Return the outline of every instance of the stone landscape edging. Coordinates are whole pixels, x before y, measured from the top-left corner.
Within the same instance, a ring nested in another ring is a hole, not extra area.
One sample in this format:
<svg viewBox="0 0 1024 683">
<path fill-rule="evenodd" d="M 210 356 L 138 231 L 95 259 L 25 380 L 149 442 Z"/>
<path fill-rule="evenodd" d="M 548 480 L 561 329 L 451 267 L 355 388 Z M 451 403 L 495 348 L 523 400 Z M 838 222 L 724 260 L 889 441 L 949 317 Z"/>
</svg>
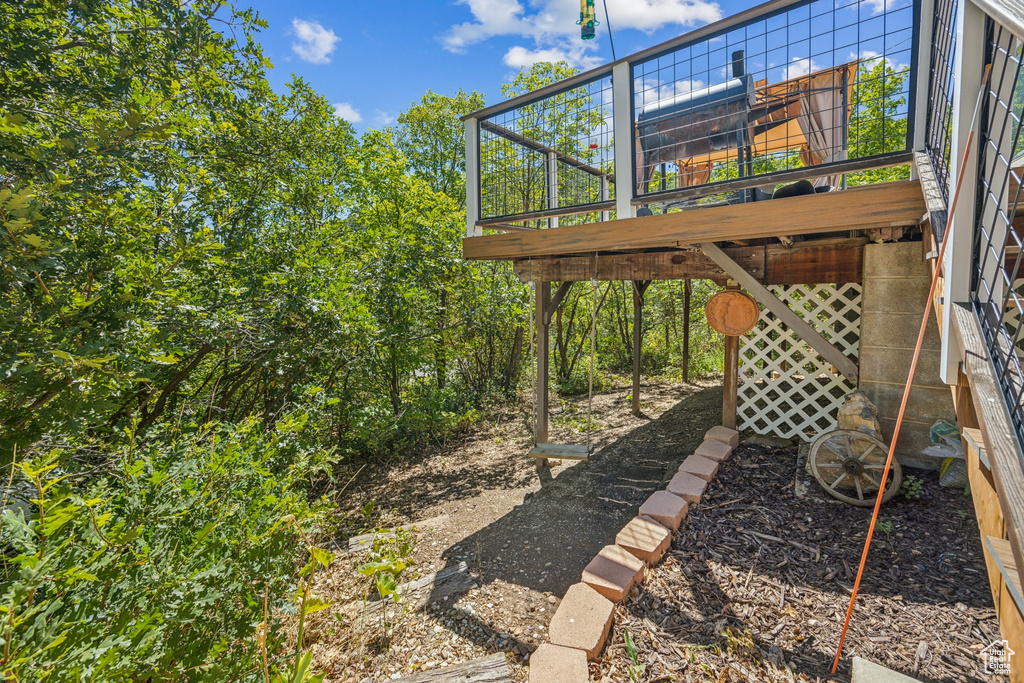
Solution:
<svg viewBox="0 0 1024 683">
<path fill-rule="evenodd" d="M 548 628 L 549 642 L 542 644 L 530 658 L 530 683 L 585 683 L 590 680 L 587 660 L 596 660 L 603 649 L 611 629 L 615 604 L 625 599 L 633 586 L 643 581 L 646 567 L 657 565 L 670 545 L 672 537 L 688 513 L 689 505 L 697 504 L 709 484 L 717 474 L 719 467 L 738 445 L 739 432 L 720 425 L 708 430 L 701 445 L 685 459 L 665 489 L 654 492 L 640 507 L 638 516 L 631 519 L 616 536 L 616 544 L 604 547 L 582 572 L 581 582 L 569 587 Z M 634 556 L 642 565 L 628 560 Z"/>
</svg>

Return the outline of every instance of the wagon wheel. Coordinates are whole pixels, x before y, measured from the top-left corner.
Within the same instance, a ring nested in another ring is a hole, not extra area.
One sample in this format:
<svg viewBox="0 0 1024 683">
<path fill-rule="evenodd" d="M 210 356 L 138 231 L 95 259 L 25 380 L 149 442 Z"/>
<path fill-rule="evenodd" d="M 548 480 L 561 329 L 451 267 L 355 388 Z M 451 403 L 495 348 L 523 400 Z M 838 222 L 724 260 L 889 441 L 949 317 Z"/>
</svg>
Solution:
<svg viewBox="0 0 1024 683">
<path fill-rule="evenodd" d="M 811 446 L 809 460 L 813 475 L 829 494 L 844 502 L 859 506 L 873 506 L 880 485 L 889 448 L 874 436 L 855 430 L 834 430 L 817 438 Z M 902 471 L 899 463 L 894 457 L 890 470 L 882 501 L 886 502 L 893 497 L 900 488 L 902 481 Z"/>
</svg>

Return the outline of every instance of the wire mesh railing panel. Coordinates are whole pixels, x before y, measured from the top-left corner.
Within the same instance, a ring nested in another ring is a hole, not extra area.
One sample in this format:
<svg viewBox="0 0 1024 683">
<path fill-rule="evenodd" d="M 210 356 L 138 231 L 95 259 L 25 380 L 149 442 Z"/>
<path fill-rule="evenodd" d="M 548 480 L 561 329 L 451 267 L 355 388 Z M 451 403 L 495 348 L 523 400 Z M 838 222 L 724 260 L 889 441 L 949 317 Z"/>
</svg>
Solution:
<svg viewBox="0 0 1024 683">
<path fill-rule="evenodd" d="M 986 19 L 986 62 L 992 66 L 991 75 L 982 97 L 978 162 L 978 182 L 975 217 L 972 296 L 986 341 L 1019 441 L 1024 444 L 1024 373 L 1022 368 L 1020 347 L 1024 346 L 1024 327 L 1018 323 L 1024 318 L 1024 291 L 1021 287 L 1024 219 L 1020 188 L 1024 162 L 1022 130 L 1022 111 L 1024 107 L 1024 85 L 1021 67 L 1022 42 L 992 19 Z"/>
<path fill-rule="evenodd" d="M 639 142 L 636 162 L 637 196 L 651 196 L 664 192 L 742 178 L 765 176 L 763 191 L 772 191 L 771 173 L 820 165 L 807 173 L 816 186 L 829 188 L 908 177 L 907 167 L 846 175 L 829 172 L 829 165 L 842 166 L 845 161 L 907 151 L 912 72 L 916 59 L 914 6 L 909 2 L 880 2 L 872 0 L 817 0 L 806 2 L 634 63 L 634 114 Z M 759 199 L 756 190 L 747 190 L 730 200 Z"/>
<path fill-rule="evenodd" d="M 614 199 L 614 152 L 612 134 L 612 91 L 610 75 L 603 75 L 591 81 L 536 101 L 499 112 L 479 122 L 480 186 L 480 215 L 482 219 L 507 218 L 509 223 L 530 222 L 538 226 L 541 219 L 529 221 L 524 217 L 539 213 L 555 214 L 567 208 L 585 207 Z"/>
<path fill-rule="evenodd" d="M 944 200 L 948 203 L 951 150 L 952 146 L 952 111 L 955 82 L 954 65 L 957 0 L 936 0 L 934 9 L 928 79 L 929 100 L 926 115 L 925 145 L 933 168 L 936 174 Z"/>
</svg>

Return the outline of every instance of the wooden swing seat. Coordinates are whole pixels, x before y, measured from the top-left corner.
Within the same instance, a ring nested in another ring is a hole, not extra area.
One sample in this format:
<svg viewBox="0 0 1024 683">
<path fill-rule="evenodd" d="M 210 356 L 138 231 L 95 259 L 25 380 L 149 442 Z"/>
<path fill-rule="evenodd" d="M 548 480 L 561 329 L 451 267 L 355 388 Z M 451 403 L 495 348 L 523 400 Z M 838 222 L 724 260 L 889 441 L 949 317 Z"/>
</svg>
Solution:
<svg viewBox="0 0 1024 683">
<path fill-rule="evenodd" d="M 540 458 L 564 459 L 585 461 L 588 460 L 592 447 L 584 445 L 558 444 L 542 443 L 534 446 L 529 453 L 529 457 Z"/>
</svg>

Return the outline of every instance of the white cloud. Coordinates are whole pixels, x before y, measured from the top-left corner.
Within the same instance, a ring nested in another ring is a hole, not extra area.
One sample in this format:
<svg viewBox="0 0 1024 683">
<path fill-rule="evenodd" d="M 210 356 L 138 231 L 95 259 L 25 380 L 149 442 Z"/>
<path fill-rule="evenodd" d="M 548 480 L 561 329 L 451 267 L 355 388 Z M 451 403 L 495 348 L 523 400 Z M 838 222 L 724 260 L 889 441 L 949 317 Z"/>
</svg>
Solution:
<svg viewBox="0 0 1024 683">
<path fill-rule="evenodd" d="M 298 39 L 292 43 L 292 50 L 301 60 L 316 64 L 326 64 L 330 62 L 330 57 L 340 39 L 333 31 L 322 26 L 319 22 L 302 20 L 295 18 L 292 22 L 292 34 Z"/>
<path fill-rule="evenodd" d="M 856 52 L 849 52 L 849 61 L 860 60 L 860 68 L 866 70 L 874 68 L 879 61 L 884 61 L 887 67 L 897 72 L 907 70 L 909 70 L 909 65 L 905 63 L 900 63 L 882 55 L 876 51 L 870 50 L 865 50 L 860 53 L 859 58 Z"/>
<path fill-rule="evenodd" d="M 825 68 L 808 58 L 794 57 L 790 63 L 783 69 L 783 79 L 786 80 L 806 75 L 809 73 L 818 71 Z"/>
<path fill-rule="evenodd" d="M 580 43 L 577 22 L 579 15 L 579 3 L 575 0 L 529 0 L 528 7 L 518 0 L 457 0 L 469 8 L 474 20 L 452 26 L 440 39 L 448 51 L 462 53 L 470 46 L 496 36 L 515 36 L 533 41 L 534 48 L 518 46 L 511 48 L 504 57 L 505 65 L 523 67 L 539 61 L 555 61 L 563 59 L 572 65 L 586 68 L 596 65 L 599 60 L 590 54 L 597 48 L 594 42 Z M 634 29 L 650 32 L 667 25 L 686 27 L 707 23 L 721 18 L 720 7 L 712 0 L 608 0 L 610 22 L 615 30 Z M 606 23 L 602 8 L 596 14 L 602 25 Z"/>
<path fill-rule="evenodd" d="M 381 110 L 375 110 L 374 123 L 379 126 L 387 126 L 393 124 L 396 120 L 395 116 Z"/>
<path fill-rule="evenodd" d="M 362 121 L 362 116 L 358 109 L 347 103 L 342 102 L 333 104 L 334 115 L 351 123 L 357 123 Z"/>
<path fill-rule="evenodd" d="M 910 0 L 837 0 L 836 5 L 836 10 L 845 9 L 849 9 L 855 11 L 859 11 L 862 5 L 866 5 L 870 7 L 874 15 L 910 6 L 913 2 Z"/>
<path fill-rule="evenodd" d="M 586 45 L 574 45 L 566 49 L 552 47 L 533 50 L 520 46 L 514 46 L 508 50 L 503 59 L 504 63 L 508 66 L 518 69 L 529 67 L 538 62 L 553 62 L 564 61 L 571 65 L 585 69 L 596 67 L 601 61 L 597 56 L 586 54 Z"/>
</svg>

